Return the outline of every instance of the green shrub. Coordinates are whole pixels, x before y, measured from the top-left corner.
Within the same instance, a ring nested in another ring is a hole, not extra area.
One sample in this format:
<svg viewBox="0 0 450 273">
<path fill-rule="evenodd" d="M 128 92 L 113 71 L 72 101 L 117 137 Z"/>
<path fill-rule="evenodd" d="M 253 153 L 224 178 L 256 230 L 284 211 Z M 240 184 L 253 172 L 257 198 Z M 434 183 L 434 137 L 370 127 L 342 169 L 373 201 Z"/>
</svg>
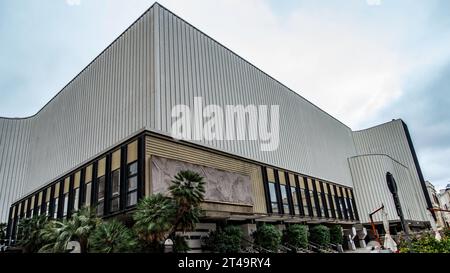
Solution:
<svg viewBox="0 0 450 273">
<path fill-rule="evenodd" d="M 445 228 L 447 229 L 444 229 L 443 233 L 443 237 L 445 237 L 450 238 L 450 228 Z"/>
<path fill-rule="evenodd" d="M 254 239 L 256 244 L 266 249 L 277 252 L 279 248 L 281 243 L 282 235 L 281 231 L 276 227 L 272 225 L 268 225 L 264 224 L 260 226 L 259 226 L 257 230 L 254 234 Z"/>
<path fill-rule="evenodd" d="M 243 235 L 242 231 L 239 227 L 230 225 L 222 229 L 219 229 L 215 231 L 211 232 L 206 242 L 206 248 L 214 252 L 223 253 L 238 253 L 241 248 L 241 239 Z"/>
<path fill-rule="evenodd" d="M 136 238 L 130 229 L 129 229 L 124 225 L 116 220 L 113 220 L 108 222 L 103 222 L 97 226 L 93 232 L 90 237 L 90 248 L 91 252 L 100 253 L 120 253 L 133 252 L 137 246 L 137 242 Z"/>
<path fill-rule="evenodd" d="M 190 250 L 190 249 L 184 237 L 180 236 L 175 236 L 173 240 L 173 252 L 176 253 L 185 253 Z"/>
<path fill-rule="evenodd" d="M 325 247 L 330 243 L 330 232 L 329 228 L 323 225 L 318 225 L 311 228 L 310 229 L 310 233 L 309 235 L 310 241 L 318 245 Z"/>
<path fill-rule="evenodd" d="M 450 253 L 450 238 L 448 237 L 443 238 L 441 241 L 437 241 L 433 235 L 428 234 L 420 237 L 412 239 L 409 246 L 405 240 L 400 241 L 399 250 L 402 253 Z"/>
<path fill-rule="evenodd" d="M 330 243 L 337 245 L 342 245 L 343 241 L 343 237 L 342 228 L 340 225 L 335 225 L 330 228 Z"/>
<path fill-rule="evenodd" d="M 288 244 L 295 247 L 300 248 L 306 248 L 308 243 L 308 233 L 307 226 L 303 225 L 299 225 L 298 224 L 294 225 L 290 225 L 284 232 L 283 237 L 283 241 Z"/>
</svg>

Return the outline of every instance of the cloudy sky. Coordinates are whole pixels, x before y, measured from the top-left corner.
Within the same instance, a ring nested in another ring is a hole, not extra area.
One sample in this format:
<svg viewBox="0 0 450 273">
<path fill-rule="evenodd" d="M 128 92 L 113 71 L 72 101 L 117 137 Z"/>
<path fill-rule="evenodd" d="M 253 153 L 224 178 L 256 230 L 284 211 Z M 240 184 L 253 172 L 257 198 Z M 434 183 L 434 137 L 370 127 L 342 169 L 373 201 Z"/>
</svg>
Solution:
<svg viewBox="0 0 450 273">
<path fill-rule="evenodd" d="M 396 118 L 403 118 L 410 128 L 425 177 L 439 188 L 444 187 L 450 179 L 450 0 L 209 0 L 161 0 L 160 3 L 334 116 L 355 130 L 366 128 Z M 12 0 L 0 2 L 0 116 L 22 117 L 34 114 L 152 4 L 154 0 L 43 0 L 37 1 Z"/>
</svg>

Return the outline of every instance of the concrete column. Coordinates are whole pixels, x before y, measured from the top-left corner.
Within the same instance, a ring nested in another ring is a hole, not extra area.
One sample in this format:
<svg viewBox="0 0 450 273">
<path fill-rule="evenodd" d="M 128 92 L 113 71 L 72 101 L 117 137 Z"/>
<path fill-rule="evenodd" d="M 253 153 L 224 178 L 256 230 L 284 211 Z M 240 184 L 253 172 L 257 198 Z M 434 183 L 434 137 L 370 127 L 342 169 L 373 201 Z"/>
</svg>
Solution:
<svg viewBox="0 0 450 273">
<path fill-rule="evenodd" d="M 366 244 L 365 239 L 367 236 L 367 229 L 364 227 L 361 228 L 363 229 L 357 230 L 357 234 L 358 242 L 360 248 L 366 248 Z"/>
<path fill-rule="evenodd" d="M 286 230 L 286 225 L 282 224 L 278 224 L 280 225 L 277 225 L 278 229 L 282 232 L 285 230 Z"/>
<path fill-rule="evenodd" d="M 253 242 L 253 238 L 252 235 L 257 229 L 257 228 L 256 224 L 244 224 L 240 225 L 240 227 L 243 232 L 243 238 L 249 241 Z M 247 244 L 244 240 L 243 244 L 244 246 L 248 246 L 248 242 Z"/>
<path fill-rule="evenodd" d="M 354 251 L 356 250 L 356 247 L 354 241 L 355 236 L 356 238 L 357 233 L 355 227 L 350 228 L 352 229 L 348 229 L 344 230 L 344 238 L 347 243 L 347 246 L 349 250 Z"/>
</svg>

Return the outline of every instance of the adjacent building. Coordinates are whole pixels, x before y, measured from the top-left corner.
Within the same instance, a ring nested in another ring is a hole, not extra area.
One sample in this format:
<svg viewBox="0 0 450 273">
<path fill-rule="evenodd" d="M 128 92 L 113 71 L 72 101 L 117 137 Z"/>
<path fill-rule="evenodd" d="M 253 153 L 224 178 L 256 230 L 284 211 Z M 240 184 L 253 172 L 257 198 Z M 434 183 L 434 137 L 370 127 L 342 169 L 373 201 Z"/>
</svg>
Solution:
<svg viewBox="0 0 450 273">
<path fill-rule="evenodd" d="M 427 188 L 431 201 L 434 211 L 436 219 L 436 229 L 441 230 L 448 227 L 446 220 L 445 212 L 444 212 L 440 210 L 445 209 L 445 204 L 441 206 L 440 196 L 439 192 L 437 192 L 434 186 L 431 182 L 427 181 L 426 182 Z"/>
<path fill-rule="evenodd" d="M 444 226 L 447 228 L 450 228 L 450 184 L 448 184 L 445 189 L 440 190 L 440 192 L 438 194 L 439 202 L 442 210 L 445 210 L 446 212 L 443 211 L 442 213 L 442 217 L 444 222 Z"/>
<path fill-rule="evenodd" d="M 433 220 L 427 208 L 432 206 L 408 128 L 402 120 L 397 119 L 366 130 L 354 131 L 227 48 L 160 5 L 156 3 L 84 69 L 35 115 L 27 118 L 0 118 L 0 221 L 7 221 L 9 238 L 15 239 L 18 220 L 37 214 L 45 214 L 57 218 L 68 217 L 82 206 L 95 206 L 99 216 L 110 217 L 131 212 L 139 199 L 157 192 L 165 192 L 172 176 L 179 170 L 192 169 L 201 173 L 207 182 L 206 189 L 204 226 L 211 228 L 220 221 L 235 221 L 250 230 L 256 222 L 324 224 L 330 225 L 338 223 L 348 228 L 360 223 L 367 226 L 370 212 L 384 205 L 392 226 L 400 224 L 385 178 L 386 172 L 391 172 L 396 179 L 405 216 L 413 229 L 427 228 Z M 279 105 L 279 147 L 274 151 L 261 151 L 259 142 L 251 140 L 178 140 L 171 137 L 172 109 L 177 104 L 192 106 L 195 97 L 202 97 L 204 105 Z M 382 218 L 376 215 L 374 220 L 380 225 Z"/>
</svg>

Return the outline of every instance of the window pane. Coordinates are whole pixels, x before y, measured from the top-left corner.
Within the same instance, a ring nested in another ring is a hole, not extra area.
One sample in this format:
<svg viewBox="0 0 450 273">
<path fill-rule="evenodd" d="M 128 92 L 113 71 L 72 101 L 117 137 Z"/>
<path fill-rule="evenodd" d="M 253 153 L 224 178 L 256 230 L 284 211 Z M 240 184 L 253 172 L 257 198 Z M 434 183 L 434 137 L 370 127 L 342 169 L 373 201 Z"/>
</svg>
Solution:
<svg viewBox="0 0 450 273">
<path fill-rule="evenodd" d="M 88 208 L 90 206 L 91 194 L 91 183 L 88 183 L 84 186 L 86 186 L 85 203 L 85 204 Z"/>
<path fill-rule="evenodd" d="M 74 201 L 74 211 L 77 211 L 79 208 L 79 188 L 77 188 L 76 190 L 75 188 Z"/>
<path fill-rule="evenodd" d="M 98 216 L 102 216 L 104 211 L 104 204 L 103 202 L 99 202 L 97 205 L 97 214 Z"/>
<path fill-rule="evenodd" d="M 305 216 L 309 216 L 308 206 L 307 203 L 305 191 L 304 189 L 300 189 L 300 194 L 302 199 L 302 203 L 303 209 Z"/>
<path fill-rule="evenodd" d="M 275 187 L 275 184 L 271 182 L 269 182 L 269 187 L 270 199 L 272 207 L 272 211 L 273 213 L 277 213 L 279 212 L 278 209 L 277 199 Z"/>
<path fill-rule="evenodd" d="M 290 212 L 288 199 L 286 187 L 287 186 L 281 185 L 281 193 L 283 208 L 285 214 L 289 214 Z"/>
<path fill-rule="evenodd" d="M 68 209 L 68 194 L 65 194 L 64 197 L 64 205 L 63 216 L 65 217 L 67 215 Z"/>
<path fill-rule="evenodd" d="M 121 199 L 117 198 L 115 198 L 111 200 L 111 211 L 115 211 L 119 210 L 119 200 Z"/>
<path fill-rule="evenodd" d="M 59 204 L 59 200 L 60 199 L 56 198 L 54 204 L 54 213 L 53 218 L 55 218 L 56 220 L 57 216 L 58 208 Z"/>
<path fill-rule="evenodd" d="M 321 214 L 321 217 L 325 217 L 323 205 L 322 201 L 322 197 L 320 193 L 318 193 L 318 201 Z"/>
<path fill-rule="evenodd" d="M 112 173 L 112 196 L 118 196 L 120 193 L 120 172 L 121 171 L 117 170 Z"/>
<path fill-rule="evenodd" d="M 316 206 L 314 198 L 314 191 L 310 190 L 309 192 L 311 205 L 312 209 L 313 215 L 310 216 L 318 216 L 317 213 Z"/>
<path fill-rule="evenodd" d="M 50 202 L 47 202 L 46 205 L 46 210 L 45 214 L 46 216 L 50 216 L 49 213 Z"/>
<path fill-rule="evenodd" d="M 98 183 L 98 198 L 99 200 L 104 198 L 105 181 L 105 177 L 103 176 L 99 178 Z"/>
<path fill-rule="evenodd" d="M 128 191 L 136 190 L 137 188 L 137 176 L 135 176 L 133 177 L 128 179 L 128 188 L 127 192 Z"/>
<path fill-rule="evenodd" d="M 128 169 L 128 176 L 136 175 L 137 173 L 137 162 L 133 162 L 135 163 L 129 164 Z"/>
<path fill-rule="evenodd" d="M 127 206 L 131 206 L 136 204 L 137 202 L 137 192 L 132 192 L 127 195 Z"/>
<path fill-rule="evenodd" d="M 299 203 L 297 197 L 297 191 L 296 187 L 291 187 L 292 201 L 293 201 L 294 211 L 295 214 L 298 215 L 300 214 Z"/>
</svg>

